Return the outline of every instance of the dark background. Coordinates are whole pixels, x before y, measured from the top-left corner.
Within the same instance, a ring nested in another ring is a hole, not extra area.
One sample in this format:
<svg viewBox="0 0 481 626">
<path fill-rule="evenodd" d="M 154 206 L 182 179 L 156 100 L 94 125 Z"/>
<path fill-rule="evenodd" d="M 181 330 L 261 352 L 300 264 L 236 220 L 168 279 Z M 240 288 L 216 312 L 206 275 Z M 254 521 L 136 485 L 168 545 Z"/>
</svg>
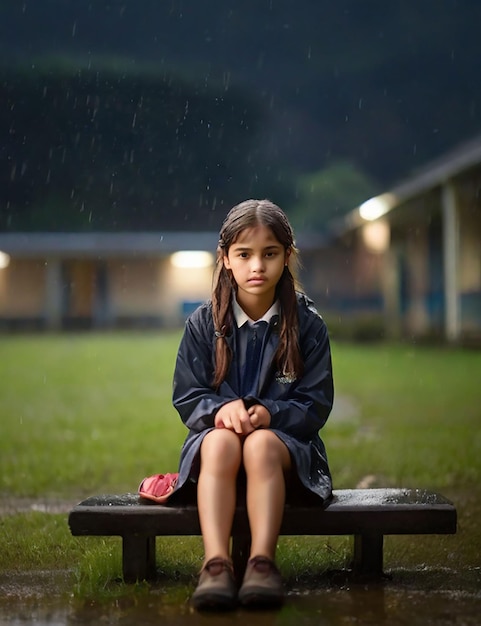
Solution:
<svg viewBox="0 0 481 626">
<path fill-rule="evenodd" d="M 406 176 L 432 158 L 481 131 L 480 35 L 481 7 L 479 0 L 296 0 L 122 0 L 4 0 L 0 5 L 0 230 L 216 230 L 229 207 L 247 197 L 269 197 L 285 208 L 297 227 L 322 230 L 328 220 Z"/>
</svg>

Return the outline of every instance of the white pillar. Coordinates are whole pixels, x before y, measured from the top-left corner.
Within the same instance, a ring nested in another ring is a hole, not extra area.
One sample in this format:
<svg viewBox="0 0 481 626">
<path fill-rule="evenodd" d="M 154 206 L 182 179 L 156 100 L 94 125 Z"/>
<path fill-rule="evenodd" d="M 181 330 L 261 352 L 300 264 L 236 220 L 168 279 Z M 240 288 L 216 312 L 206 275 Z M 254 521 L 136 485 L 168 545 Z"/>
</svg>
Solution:
<svg viewBox="0 0 481 626">
<path fill-rule="evenodd" d="M 60 259 L 56 258 L 47 258 L 45 265 L 46 277 L 45 310 L 46 325 L 50 329 L 55 330 L 61 328 L 62 312 L 62 286 L 61 263 Z"/>
<path fill-rule="evenodd" d="M 399 252 L 396 245 L 391 243 L 390 248 L 385 252 L 382 273 L 382 287 L 383 295 L 386 333 L 389 338 L 400 338 L 402 326 L 401 317 L 400 286 L 400 269 Z"/>
<path fill-rule="evenodd" d="M 447 182 L 442 188 L 443 245 L 444 273 L 445 328 L 445 336 L 448 341 L 453 342 L 459 338 L 460 332 L 460 305 L 458 289 L 459 219 L 455 187 L 452 182 Z"/>
<path fill-rule="evenodd" d="M 424 225 L 418 225 L 406 233 L 406 265 L 408 272 L 408 282 L 407 286 L 408 292 L 409 307 L 406 313 L 406 322 L 407 330 L 414 336 L 423 336 L 428 332 L 430 323 L 427 307 L 427 294 L 429 287 L 429 249 L 427 229 Z"/>
</svg>

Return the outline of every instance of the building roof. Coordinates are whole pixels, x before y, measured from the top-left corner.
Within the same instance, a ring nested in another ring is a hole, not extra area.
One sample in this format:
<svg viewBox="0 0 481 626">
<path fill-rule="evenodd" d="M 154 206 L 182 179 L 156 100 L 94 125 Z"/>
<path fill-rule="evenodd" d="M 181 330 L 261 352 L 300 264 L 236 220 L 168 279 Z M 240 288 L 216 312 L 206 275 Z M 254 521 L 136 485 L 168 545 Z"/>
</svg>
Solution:
<svg viewBox="0 0 481 626">
<path fill-rule="evenodd" d="M 164 257 L 181 250 L 203 250 L 215 253 L 218 241 L 218 232 L 171 231 L 170 232 L 134 233 L 129 232 L 117 233 L 106 232 L 74 233 L 69 232 L 63 233 L 52 232 L 34 233 L 0 233 L 0 250 L 10 255 L 24 258 L 56 256 L 65 258 L 74 257 L 90 258 L 135 257 Z M 322 248 L 326 240 L 321 234 L 307 233 L 299 235 L 298 242 L 301 251 Z"/>
<path fill-rule="evenodd" d="M 57 256 L 70 257 L 75 256 L 94 257 L 131 256 L 137 257 L 148 256 L 165 256 L 179 250 L 206 250 L 215 252 L 218 239 L 217 233 L 211 232 L 201 232 L 131 233 L 127 232 L 121 233 L 98 232 L 84 233 L 67 233 L 47 232 L 45 233 L 0 233 L 0 250 L 12 255 L 27 257 L 52 255 Z"/>
<path fill-rule="evenodd" d="M 378 201 L 385 204 L 385 213 L 404 204 L 413 198 L 444 184 L 463 173 L 481 164 L 481 136 L 477 136 L 472 139 L 459 145 L 454 149 L 446 153 L 440 157 L 430 162 L 424 167 L 418 170 L 411 176 L 375 198 L 368 199 L 365 204 L 372 201 Z M 331 233 L 340 234 L 362 225 L 365 221 L 360 214 L 361 205 L 339 220 L 332 223 Z"/>
</svg>

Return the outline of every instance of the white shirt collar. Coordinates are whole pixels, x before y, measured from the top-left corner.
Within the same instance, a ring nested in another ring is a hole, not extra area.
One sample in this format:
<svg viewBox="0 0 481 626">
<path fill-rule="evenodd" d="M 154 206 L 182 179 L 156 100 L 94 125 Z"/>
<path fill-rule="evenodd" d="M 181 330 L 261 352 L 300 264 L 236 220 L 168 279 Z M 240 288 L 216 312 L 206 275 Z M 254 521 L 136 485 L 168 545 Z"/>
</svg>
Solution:
<svg viewBox="0 0 481 626">
<path fill-rule="evenodd" d="M 280 309 L 279 301 L 277 299 L 274 303 L 270 308 L 264 315 L 263 317 L 258 320 L 252 320 L 244 311 L 238 303 L 234 295 L 232 303 L 234 316 L 238 327 L 239 328 L 246 323 L 253 324 L 260 321 L 264 321 L 269 323 L 274 316 L 279 315 Z"/>
</svg>

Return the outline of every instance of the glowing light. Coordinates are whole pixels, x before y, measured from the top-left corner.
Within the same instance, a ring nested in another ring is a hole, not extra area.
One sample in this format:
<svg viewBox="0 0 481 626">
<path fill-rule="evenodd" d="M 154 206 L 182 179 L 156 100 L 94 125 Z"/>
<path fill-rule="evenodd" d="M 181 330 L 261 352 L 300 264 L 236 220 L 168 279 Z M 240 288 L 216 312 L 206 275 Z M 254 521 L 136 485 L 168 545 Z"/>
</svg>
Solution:
<svg viewBox="0 0 481 626">
<path fill-rule="evenodd" d="M 362 228 L 362 234 L 363 240 L 367 248 L 373 252 L 382 253 L 389 247 L 390 239 L 390 227 L 386 220 L 378 220 L 380 221 L 375 221 L 365 224 Z"/>
<path fill-rule="evenodd" d="M 368 221 L 372 221 L 377 219 L 388 212 L 395 204 L 395 197 L 391 193 L 387 193 L 369 199 L 359 207 L 359 213 L 362 218 Z"/>
<path fill-rule="evenodd" d="M 7 268 L 10 263 L 10 257 L 8 254 L 1 251 L 0 252 L 0 269 L 4 269 Z"/>
<path fill-rule="evenodd" d="M 213 255 L 206 251 L 179 251 L 171 255 L 171 262 L 174 267 L 181 268 L 206 268 L 212 266 L 213 262 Z"/>
</svg>

